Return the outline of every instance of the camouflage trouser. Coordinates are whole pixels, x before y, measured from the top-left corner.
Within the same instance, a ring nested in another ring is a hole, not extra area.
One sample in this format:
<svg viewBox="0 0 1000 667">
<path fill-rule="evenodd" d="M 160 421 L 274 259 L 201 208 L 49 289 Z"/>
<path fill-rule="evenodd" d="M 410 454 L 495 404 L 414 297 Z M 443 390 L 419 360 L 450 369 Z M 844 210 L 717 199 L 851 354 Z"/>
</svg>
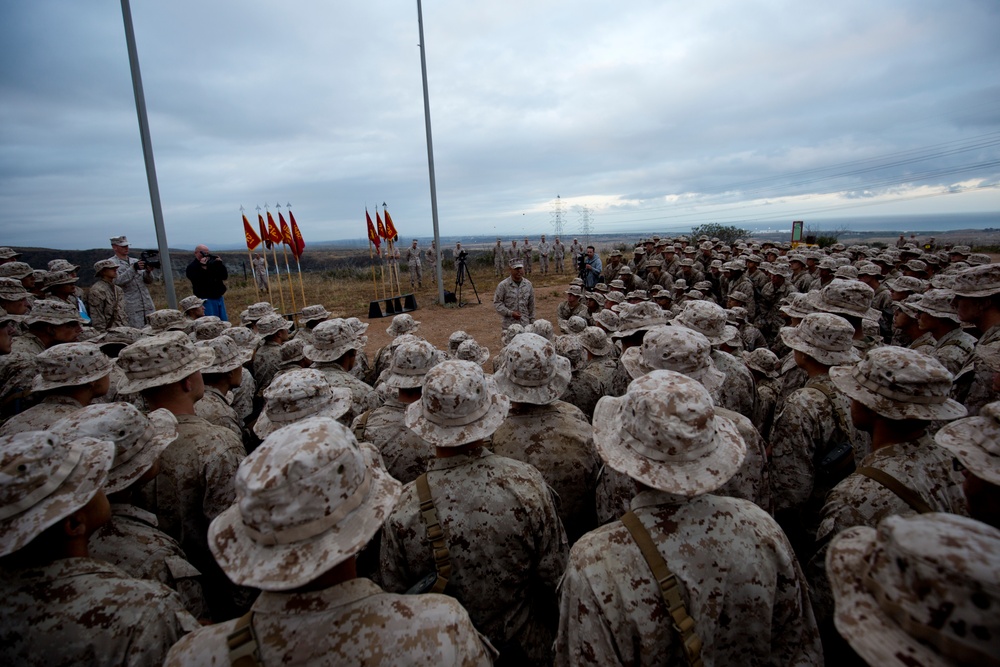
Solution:
<svg viewBox="0 0 1000 667">
<path fill-rule="evenodd" d="M 528 252 L 523 255 L 522 259 L 524 266 L 525 271 L 525 275 L 530 275 L 532 272 L 532 253 Z"/>
<path fill-rule="evenodd" d="M 556 256 L 554 259 L 554 270 L 560 274 L 564 272 L 564 260 L 563 256 Z"/>
<path fill-rule="evenodd" d="M 549 260 L 548 255 L 540 254 L 539 259 L 540 257 L 540 266 L 542 274 L 548 274 L 548 262 Z"/>
<path fill-rule="evenodd" d="M 415 285 L 422 286 L 422 268 L 419 261 L 411 260 L 409 263 L 409 275 L 411 287 Z"/>
<path fill-rule="evenodd" d="M 502 258 L 500 258 L 495 260 L 494 265 L 495 272 L 495 276 L 501 276 L 505 274 L 504 268 L 505 268 L 504 262 Z"/>
</svg>

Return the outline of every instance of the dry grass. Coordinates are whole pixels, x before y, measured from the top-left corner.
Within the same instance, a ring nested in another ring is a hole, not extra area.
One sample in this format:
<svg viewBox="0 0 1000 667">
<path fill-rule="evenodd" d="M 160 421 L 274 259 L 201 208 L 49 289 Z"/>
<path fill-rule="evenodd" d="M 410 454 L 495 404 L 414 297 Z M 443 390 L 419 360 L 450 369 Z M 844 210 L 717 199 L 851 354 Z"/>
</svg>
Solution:
<svg viewBox="0 0 1000 667">
<path fill-rule="evenodd" d="M 275 276 L 271 276 L 273 300 L 264 295 L 259 298 L 251 281 L 245 281 L 240 277 L 229 280 L 225 300 L 231 321 L 238 323 L 240 312 L 256 301 L 269 300 L 282 311 L 290 314 L 304 305 L 321 304 L 338 316 L 359 318 L 370 323 L 368 349 L 369 357 L 390 339 L 385 330 L 392 318 L 368 319 L 369 302 L 375 298 L 375 290 L 369 271 L 366 280 L 355 277 L 332 277 L 320 272 L 303 272 L 300 284 L 298 275 L 293 273 L 295 308 L 293 309 L 286 275 L 282 275 L 283 310 Z M 467 305 L 459 309 L 452 304 L 445 306 L 437 305 L 437 289 L 428 269 L 424 275 L 424 287 L 413 291 L 419 309 L 411 314 L 421 323 L 420 334 L 439 348 L 447 348 L 449 334 L 456 330 L 465 330 L 494 353 L 500 349 L 500 320 L 492 305 L 492 294 L 500 279 L 494 277 L 492 268 L 471 266 L 471 274 L 483 304 L 478 304 L 470 283 L 466 282 L 463 288 L 463 299 Z M 535 287 L 536 299 L 536 317 L 548 319 L 555 324 L 556 309 L 572 276 L 568 274 L 541 276 L 537 268 L 529 278 Z M 157 307 L 166 307 L 165 289 L 161 283 L 152 285 L 151 292 Z M 176 277 L 175 284 L 178 300 L 190 294 L 190 283 L 182 277 Z M 455 291 L 455 272 L 450 270 L 443 273 L 446 290 Z M 408 274 L 401 275 L 404 293 L 409 293 Z M 382 296 L 381 277 L 378 278 L 379 295 Z M 338 270 L 335 275 L 352 274 Z M 304 289 L 305 303 L 301 300 Z"/>
</svg>

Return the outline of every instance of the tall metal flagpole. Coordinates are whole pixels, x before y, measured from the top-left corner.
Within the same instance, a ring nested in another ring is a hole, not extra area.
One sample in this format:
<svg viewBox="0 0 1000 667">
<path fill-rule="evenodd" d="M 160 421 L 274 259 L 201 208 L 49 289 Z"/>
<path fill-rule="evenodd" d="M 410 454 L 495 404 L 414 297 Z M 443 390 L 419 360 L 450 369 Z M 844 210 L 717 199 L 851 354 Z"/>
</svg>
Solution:
<svg viewBox="0 0 1000 667">
<path fill-rule="evenodd" d="M 432 216 L 435 245 L 438 249 L 442 248 L 439 233 L 438 215 L 431 124 L 428 87 L 421 0 L 417 0 L 418 20 L 424 106 L 427 145 Z M 444 286 L 442 272 L 441 257 L 443 253 L 439 251 L 435 258 L 438 290 L 438 303 L 444 306 Z"/>
<path fill-rule="evenodd" d="M 169 308 L 177 309 L 177 302 L 173 276 L 173 272 L 163 220 L 152 146 L 142 84 L 129 0 L 121 0 L 122 9 L 133 87 L 152 209 L 157 241 L 163 272 L 166 294 Z"/>
</svg>

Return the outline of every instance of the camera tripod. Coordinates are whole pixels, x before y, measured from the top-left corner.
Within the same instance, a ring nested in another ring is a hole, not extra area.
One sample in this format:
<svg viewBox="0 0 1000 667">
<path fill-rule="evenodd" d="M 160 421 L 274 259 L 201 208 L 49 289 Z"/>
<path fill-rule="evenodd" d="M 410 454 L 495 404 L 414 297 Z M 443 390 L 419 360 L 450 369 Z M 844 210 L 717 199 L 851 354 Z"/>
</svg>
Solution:
<svg viewBox="0 0 1000 667">
<path fill-rule="evenodd" d="M 457 266 L 456 273 L 456 288 L 455 286 L 456 301 L 459 308 L 464 305 L 462 299 L 462 288 L 467 277 L 473 289 L 479 304 L 482 303 L 477 290 L 473 279 L 467 267 L 465 258 L 460 256 L 456 261 Z"/>
</svg>

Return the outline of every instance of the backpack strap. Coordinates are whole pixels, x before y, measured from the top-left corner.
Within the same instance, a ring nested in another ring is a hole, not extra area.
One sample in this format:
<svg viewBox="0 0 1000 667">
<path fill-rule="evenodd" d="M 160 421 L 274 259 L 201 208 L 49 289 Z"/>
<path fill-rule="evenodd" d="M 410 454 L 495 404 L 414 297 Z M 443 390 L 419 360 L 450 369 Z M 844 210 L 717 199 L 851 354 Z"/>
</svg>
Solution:
<svg viewBox="0 0 1000 667">
<path fill-rule="evenodd" d="M 229 660 L 232 667 L 262 667 L 257 639 L 252 624 L 253 613 L 251 610 L 238 619 L 233 631 L 226 638 L 229 654 Z"/>
<path fill-rule="evenodd" d="M 821 381 L 808 380 L 804 387 L 814 389 L 820 392 L 826 397 L 834 411 L 835 417 L 839 427 L 841 428 L 845 436 L 849 439 L 851 438 L 851 431 L 850 427 L 851 421 L 844 413 L 835 398 L 833 391 Z"/>
<path fill-rule="evenodd" d="M 622 516 L 621 520 L 637 545 L 651 570 L 670 613 L 673 629 L 681 641 L 687 663 L 691 667 L 702 667 L 703 663 L 701 656 L 702 641 L 695 631 L 695 623 L 688 613 L 681 594 L 679 583 L 661 555 L 648 532 L 634 512 L 629 511 Z"/>
<path fill-rule="evenodd" d="M 892 492 L 905 502 L 915 511 L 920 514 L 934 512 L 933 508 L 928 504 L 914 491 L 905 485 L 896 478 L 883 470 L 869 466 L 865 466 L 857 469 L 857 473 L 861 474 L 875 481 Z"/>
<path fill-rule="evenodd" d="M 357 426 L 354 429 L 354 434 L 359 443 L 360 442 L 364 441 L 367 423 L 371 414 L 372 410 L 365 411 L 359 418 Z"/>
<path fill-rule="evenodd" d="M 448 583 L 451 573 L 450 553 L 445 540 L 445 536 L 434 505 L 426 472 L 416 479 L 416 487 L 420 504 L 420 512 L 426 528 L 427 539 L 432 548 L 437 577 L 429 592 L 436 593 L 443 593 Z"/>
</svg>

